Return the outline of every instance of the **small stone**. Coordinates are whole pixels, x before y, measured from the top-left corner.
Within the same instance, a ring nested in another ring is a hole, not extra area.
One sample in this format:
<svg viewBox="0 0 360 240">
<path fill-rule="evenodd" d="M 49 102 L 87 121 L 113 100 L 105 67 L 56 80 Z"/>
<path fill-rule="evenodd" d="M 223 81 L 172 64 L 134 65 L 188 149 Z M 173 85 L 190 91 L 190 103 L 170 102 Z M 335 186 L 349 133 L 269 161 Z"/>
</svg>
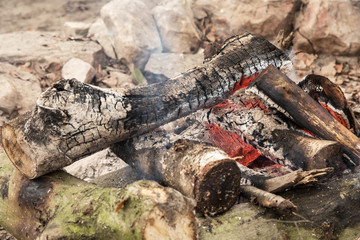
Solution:
<svg viewBox="0 0 360 240">
<path fill-rule="evenodd" d="M 115 69 L 108 71 L 110 72 L 109 76 L 103 79 L 102 82 L 106 84 L 107 87 L 114 88 L 127 88 L 127 89 L 136 87 L 131 76 L 115 70 Z"/>
<path fill-rule="evenodd" d="M 81 82 L 86 83 L 90 83 L 96 73 L 96 70 L 88 63 L 83 61 L 83 60 L 77 58 L 73 58 L 66 62 L 62 69 L 62 77 L 66 79 L 70 79 L 74 78 Z"/>
<path fill-rule="evenodd" d="M 118 170 L 124 167 L 128 166 L 128 165 L 107 148 L 82 159 L 64 168 L 65 171 L 70 174 L 83 180 L 88 181 L 111 172 Z"/>
<path fill-rule="evenodd" d="M 112 38 L 111 34 L 107 29 L 105 24 L 101 18 L 98 18 L 90 27 L 88 33 L 88 37 L 89 37 L 98 41 L 103 48 L 106 55 L 111 58 L 116 60 L 116 57 L 112 43 Z"/>
<path fill-rule="evenodd" d="M 64 25 L 64 31 L 66 35 L 71 36 L 81 36 L 85 37 L 86 36 L 91 25 L 90 23 L 78 22 L 65 22 Z"/>
</svg>

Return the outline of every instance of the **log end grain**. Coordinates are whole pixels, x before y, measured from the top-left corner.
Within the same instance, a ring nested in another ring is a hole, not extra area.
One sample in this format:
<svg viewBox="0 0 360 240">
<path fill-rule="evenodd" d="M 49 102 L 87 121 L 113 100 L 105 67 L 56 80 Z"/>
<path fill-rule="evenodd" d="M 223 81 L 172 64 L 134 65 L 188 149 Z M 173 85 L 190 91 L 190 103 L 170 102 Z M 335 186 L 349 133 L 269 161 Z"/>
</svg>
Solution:
<svg viewBox="0 0 360 240">
<path fill-rule="evenodd" d="M 194 193 L 195 199 L 197 203 L 197 210 L 202 213 L 212 215 L 227 211 L 229 209 L 237 202 L 240 192 L 240 186 L 241 172 L 235 161 L 231 159 L 224 159 L 208 163 L 202 170 L 195 182 Z"/>
<path fill-rule="evenodd" d="M 15 126 L 22 124 L 26 121 L 26 114 L 10 122 L 3 125 L 1 129 L 1 136 L 2 144 L 6 153 L 11 161 L 14 165 L 20 172 L 26 176 L 31 179 L 37 176 L 35 163 L 29 156 L 24 148 L 26 145 L 21 145 L 21 139 L 25 139 L 22 133 L 19 129 L 17 130 Z"/>
</svg>

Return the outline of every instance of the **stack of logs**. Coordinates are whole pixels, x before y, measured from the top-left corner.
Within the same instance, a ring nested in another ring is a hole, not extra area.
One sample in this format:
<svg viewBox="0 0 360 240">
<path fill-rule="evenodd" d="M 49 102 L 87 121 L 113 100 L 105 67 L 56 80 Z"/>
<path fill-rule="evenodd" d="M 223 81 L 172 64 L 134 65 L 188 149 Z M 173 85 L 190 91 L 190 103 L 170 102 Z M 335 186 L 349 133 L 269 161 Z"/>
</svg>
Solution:
<svg viewBox="0 0 360 240">
<path fill-rule="evenodd" d="M 340 169 L 345 167 L 341 160 L 343 152 L 348 156 L 346 166 L 357 165 L 360 157 L 360 141 L 348 128 L 356 129 L 356 125 L 345 127 L 336 120 L 312 98 L 282 73 L 289 71 L 291 63 L 285 54 L 263 38 L 247 34 L 229 38 L 219 51 L 202 65 L 165 82 L 128 90 L 116 89 L 107 90 L 81 83 L 74 79 L 60 81 L 40 95 L 34 110 L 9 122 L 2 127 L 2 144 L 13 165 L 3 160 L 0 170 L 0 224 L 17 237 L 26 239 L 95 238 L 119 239 L 124 238 L 136 238 L 193 239 L 198 236 L 194 210 L 206 215 L 214 215 L 226 211 L 236 203 L 240 192 L 260 198 L 266 196 L 261 190 L 239 184 L 246 179 L 256 186 L 270 192 L 282 191 L 296 184 L 308 183 L 331 172 L 331 168 Z M 101 187 L 86 183 L 58 170 L 88 155 L 110 146 L 114 152 L 145 177 L 173 188 L 163 187 L 152 181 L 138 181 L 119 189 Z M 292 213 L 297 208 L 290 202 L 282 199 L 276 207 Z M 267 167 L 267 172 L 262 174 L 251 169 L 262 166 Z M 305 133 L 303 129 L 322 139 L 315 138 Z M 227 144 L 225 140 L 230 138 L 233 144 Z M 9 208 L 13 217 L 9 221 Z"/>
</svg>

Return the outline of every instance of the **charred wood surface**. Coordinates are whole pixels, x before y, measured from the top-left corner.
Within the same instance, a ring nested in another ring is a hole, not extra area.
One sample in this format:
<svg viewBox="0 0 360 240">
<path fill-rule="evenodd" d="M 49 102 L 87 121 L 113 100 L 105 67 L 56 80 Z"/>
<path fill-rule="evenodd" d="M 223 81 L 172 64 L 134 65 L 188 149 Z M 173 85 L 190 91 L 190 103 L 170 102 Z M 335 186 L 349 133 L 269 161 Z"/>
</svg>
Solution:
<svg viewBox="0 0 360 240">
<path fill-rule="evenodd" d="M 152 181 L 138 181 L 122 189 L 108 188 L 102 188 L 82 181 L 63 172 L 58 171 L 31 181 L 15 169 L 3 151 L 0 151 L 0 223 L 8 231 L 18 239 L 140 239 L 196 239 L 197 233 L 197 225 L 194 214 L 194 206 L 193 201 L 185 197 L 180 193 L 170 188 L 165 188 Z"/>
<path fill-rule="evenodd" d="M 2 139 L 3 145 L 11 161 L 29 178 L 35 178 L 44 174 L 68 165 L 80 158 L 100 150 L 114 143 L 148 131 L 168 122 L 189 114 L 199 109 L 213 106 L 226 98 L 233 89 L 235 84 L 243 78 L 259 72 L 271 64 L 276 66 L 291 65 L 285 54 L 263 38 L 253 36 L 248 33 L 228 39 L 219 52 L 202 65 L 188 71 L 168 81 L 126 91 L 107 90 L 81 83 L 75 80 L 62 80 L 44 92 L 37 101 L 35 109 L 30 113 L 4 125 L 2 129 Z"/>
<path fill-rule="evenodd" d="M 323 139 L 336 141 L 340 143 L 345 153 L 349 155 L 355 164 L 359 164 L 360 154 L 360 139 L 345 127 L 316 102 L 298 86 L 273 66 L 269 66 L 266 70 L 262 72 L 251 84 L 256 86 L 260 91 L 271 99 L 289 113 L 297 123 Z"/>
<path fill-rule="evenodd" d="M 183 140 L 179 140 L 171 144 L 164 145 L 160 147 L 153 147 L 137 149 L 138 144 L 129 141 L 115 145 L 113 149 L 118 155 L 129 164 L 141 172 L 146 178 L 156 180 L 164 184 L 175 188 L 187 196 L 191 197 L 196 200 L 196 206 L 197 210 L 203 213 L 212 215 L 226 211 L 236 202 L 240 193 L 240 185 L 241 173 L 235 161 L 229 158 L 227 154 L 221 150 L 214 147 Z"/>
</svg>

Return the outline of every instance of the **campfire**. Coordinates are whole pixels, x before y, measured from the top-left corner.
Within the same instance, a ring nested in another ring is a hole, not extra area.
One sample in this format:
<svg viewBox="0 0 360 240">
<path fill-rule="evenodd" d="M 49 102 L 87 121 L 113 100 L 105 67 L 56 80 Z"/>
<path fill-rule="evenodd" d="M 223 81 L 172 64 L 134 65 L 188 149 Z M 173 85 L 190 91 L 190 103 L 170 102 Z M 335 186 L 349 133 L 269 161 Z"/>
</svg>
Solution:
<svg viewBox="0 0 360 240">
<path fill-rule="evenodd" d="M 0 171 L 2 205 L 9 209 L 14 205 L 13 218 L 9 220 L 7 228 L 22 238 L 37 239 L 81 238 L 85 236 L 93 238 L 119 238 L 140 236 L 148 240 L 158 236 L 168 239 L 192 239 L 198 237 L 198 225 L 195 214 L 210 217 L 229 211 L 238 201 L 240 194 L 280 214 L 297 216 L 298 205 L 276 194 L 300 185 L 306 186 L 333 175 L 339 175 L 346 169 L 354 169 L 359 163 L 360 154 L 359 129 L 353 113 L 340 89 L 327 78 L 311 74 L 298 85 L 285 75 L 291 72 L 292 65 L 287 55 L 263 38 L 247 33 L 229 38 L 217 52 L 200 65 L 167 81 L 127 90 L 121 89 L 103 89 L 71 79 L 61 80 L 41 94 L 33 110 L 5 124 L 2 128 L 2 143 L 7 155 Z M 82 158 L 108 147 L 119 157 L 132 166 L 110 174 L 94 182 L 98 186 L 87 183 L 59 170 Z M 108 186 L 114 186 L 117 178 L 124 178 L 127 185 L 117 189 Z"/>
</svg>

